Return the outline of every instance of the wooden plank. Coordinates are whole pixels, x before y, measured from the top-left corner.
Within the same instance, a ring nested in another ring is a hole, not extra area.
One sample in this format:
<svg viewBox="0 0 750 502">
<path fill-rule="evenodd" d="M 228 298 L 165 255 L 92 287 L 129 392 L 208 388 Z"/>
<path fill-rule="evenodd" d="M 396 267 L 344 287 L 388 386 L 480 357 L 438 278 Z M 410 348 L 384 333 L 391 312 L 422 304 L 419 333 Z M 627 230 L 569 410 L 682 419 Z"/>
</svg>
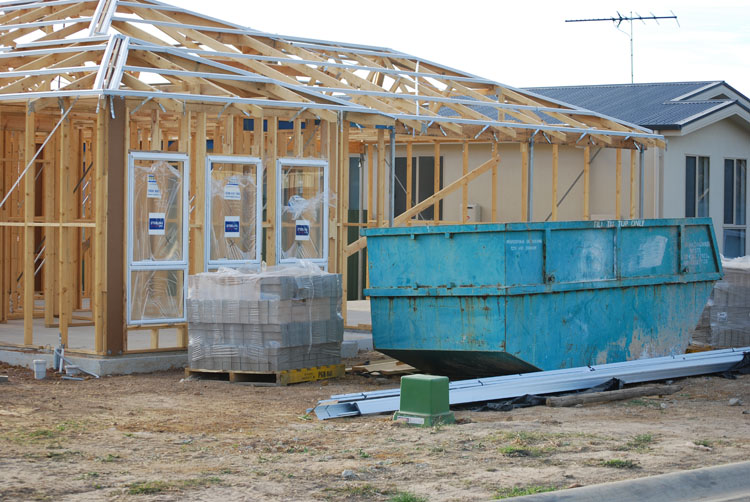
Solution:
<svg viewBox="0 0 750 502">
<path fill-rule="evenodd" d="M 150 329 L 150 348 L 153 349 L 158 349 L 159 347 L 159 328 L 154 327 Z"/>
<path fill-rule="evenodd" d="M 340 232 L 339 237 L 340 246 L 345 246 L 348 242 L 348 228 L 343 224 L 348 223 L 350 206 L 349 201 L 350 176 L 349 159 L 350 154 L 349 149 L 350 123 L 347 119 L 342 125 L 342 133 L 340 141 L 341 147 L 341 157 L 339 163 L 340 168 L 339 173 L 341 182 L 338 194 L 339 202 L 337 205 L 340 209 L 339 221 L 342 223 L 339 227 Z M 338 253 L 339 265 L 338 271 L 342 276 L 342 303 L 341 312 L 345 326 L 346 325 L 348 316 L 347 308 L 348 290 L 348 257 L 344 256 L 343 253 Z"/>
<path fill-rule="evenodd" d="M 153 151 L 158 151 L 162 150 L 162 137 L 160 125 L 160 113 L 158 109 L 152 110 L 151 121 L 150 150 Z"/>
<path fill-rule="evenodd" d="M 436 141 L 434 144 L 433 161 L 434 162 L 433 169 L 434 182 L 433 185 L 433 194 L 438 193 L 440 189 L 440 163 L 440 143 Z M 440 202 L 437 200 L 433 206 L 433 221 L 437 223 L 440 221 L 440 214 L 439 212 Z"/>
<path fill-rule="evenodd" d="M 520 142 L 521 162 L 521 221 L 528 221 L 528 187 L 529 179 L 528 181 L 529 169 L 529 158 L 528 143 Z"/>
<path fill-rule="evenodd" d="M 553 144 L 552 147 L 552 210 L 551 221 L 557 221 L 558 217 L 558 206 L 557 202 L 558 198 L 558 180 L 559 148 L 559 144 Z"/>
<path fill-rule="evenodd" d="M 44 263 L 42 270 L 45 326 L 50 327 L 55 321 L 55 300 L 57 296 L 54 291 L 57 263 L 56 228 L 52 227 L 43 228 L 44 243 Z M 43 203 L 43 218 L 45 222 L 53 222 L 56 216 L 55 199 L 55 178 L 57 163 L 44 163 L 42 174 L 42 188 L 44 196 Z M 42 153 L 44 160 L 54 159 L 57 133 L 47 145 Z"/>
<path fill-rule="evenodd" d="M 621 216 L 621 209 L 622 187 L 622 149 L 618 148 L 616 151 L 616 187 L 615 218 L 620 220 Z"/>
<path fill-rule="evenodd" d="M 264 140 L 263 123 L 264 119 L 262 113 L 253 116 L 253 121 L 254 127 L 252 136 L 253 140 L 251 154 L 252 155 L 262 159 L 264 154 Z M 261 245 L 260 236 L 258 238 L 258 245 Z"/>
<path fill-rule="evenodd" d="M 97 353 L 103 354 L 105 349 L 106 323 L 107 262 L 106 256 L 108 198 L 107 190 L 108 184 L 108 167 L 106 161 L 107 123 L 109 111 L 104 101 L 101 106 L 97 115 L 94 158 L 94 181 L 93 185 L 95 202 L 94 212 L 97 225 L 92 234 L 94 262 L 94 277 L 92 303 L 95 326 L 95 349 Z"/>
<path fill-rule="evenodd" d="M 406 143 L 406 209 L 408 210 L 412 207 L 413 195 L 413 146 L 411 142 Z"/>
<path fill-rule="evenodd" d="M 102 299 L 105 309 L 105 325 L 103 352 L 109 355 L 121 355 L 125 348 L 125 329 L 126 319 L 125 312 L 126 298 L 125 294 L 127 269 L 125 248 L 126 236 L 125 216 L 126 212 L 126 185 L 123 181 L 127 173 L 127 161 L 129 137 L 128 122 L 129 115 L 123 100 L 116 99 L 110 102 L 114 107 L 114 119 L 108 113 L 105 132 L 107 145 L 105 159 L 107 169 L 106 176 L 105 197 L 107 201 L 105 256 L 103 267 L 106 275 L 106 286 Z"/>
<path fill-rule="evenodd" d="M 653 384 L 624 389 L 600 392 L 586 393 L 581 393 L 565 396 L 555 396 L 546 398 L 546 405 L 552 407 L 568 407 L 588 404 L 609 402 L 621 400 L 632 399 L 640 397 L 657 395 L 659 396 L 670 395 L 682 390 L 683 385 L 673 385 Z"/>
<path fill-rule="evenodd" d="M 418 370 L 412 366 L 394 359 L 385 359 L 387 360 L 377 361 L 370 364 L 360 365 L 355 365 L 350 368 L 352 372 L 369 374 L 376 373 L 383 375 L 389 376 L 411 374 L 418 372 Z"/>
<path fill-rule="evenodd" d="M 583 152 L 584 162 L 584 175 L 583 182 L 584 180 L 583 193 L 583 220 L 590 220 L 590 146 L 585 147 Z"/>
<path fill-rule="evenodd" d="M 491 222 L 498 222 L 498 193 L 499 189 L 498 185 L 499 163 L 499 144 L 495 141 L 492 145 L 492 158 L 496 160 L 491 171 Z"/>
<path fill-rule="evenodd" d="M 0 322 L 4 324 L 7 320 L 9 301 L 9 289 L 7 281 L 8 276 L 6 267 L 10 261 L 9 253 L 10 241 L 8 231 L 4 228 L 0 230 Z M 9 170 L 6 166 L 5 156 L 0 162 L 0 183 L 2 196 L 4 197 L 10 187 L 9 180 Z M 0 154 L 4 153 L 5 141 L 6 134 L 3 126 L 3 119 L 2 110 L 0 110 Z M 0 219 L 7 219 L 7 210 L 4 205 L 0 210 Z"/>
<path fill-rule="evenodd" d="M 464 183 L 462 190 L 462 223 L 468 223 L 468 184 Z M 469 145 L 468 141 L 463 143 L 462 158 L 462 175 L 464 176 L 468 174 L 469 162 Z"/>
<path fill-rule="evenodd" d="M 631 150 L 630 153 L 630 207 L 629 218 L 634 220 L 636 212 L 636 190 L 635 186 L 636 172 L 636 160 L 637 150 Z"/>
<path fill-rule="evenodd" d="M 24 345 L 33 345 L 34 282 L 35 234 L 35 229 L 27 224 L 24 228 L 24 263 L 23 280 L 24 296 L 23 303 L 24 325 Z M 33 164 L 24 177 L 24 221 L 27 223 L 33 221 L 35 214 L 35 186 L 36 168 Z M 26 115 L 24 141 L 24 166 L 29 166 L 34 155 L 36 147 L 35 136 L 35 112 L 27 111 Z"/>
<path fill-rule="evenodd" d="M 196 112 L 195 149 L 195 157 L 191 159 L 193 167 L 192 171 L 195 173 L 195 197 L 194 201 L 195 211 L 195 222 L 196 226 L 193 230 L 192 255 L 194 259 L 193 264 L 193 273 L 200 273 L 204 271 L 205 257 L 205 253 L 204 232 L 208 231 L 205 227 L 205 196 L 207 187 L 205 185 L 205 173 L 207 130 L 207 118 L 205 112 Z"/>
<path fill-rule="evenodd" d="M 386 190 L 385 183 L 386 174 L 385 163 L 385 131 L 382 129 L 378 129 L 377 136 L 378 159 L 377 176 L 378 181 L 377 188 L 377 226 L 380 227 L 385 226 L 385 215 L 384 211 L 385 207 L 385 194 Z"/>
<path fill-rule="evenodd" d="M 294 152 L 293 156 L 298 158 L 302 158 L 304 156 L 303 151 L 304 146 L 304 142 L 302 126 L 302 121 L 299 117 L 293 121 L 293 146 Z"/>
<path fill-rule="evenodd" d="M 270 265 L 275 265 L 277 261 L 276 238 L 276 233 L 277 183 L 281 181 L 277 179 L 277 167 L 278 121 L 277 117 L 267 117 L 267 137 L 266 160 L 267 186 L 267 218 L 271 225 L 266 230 L 266 262 Z"/>
<path fill-rule="evenodd" d="M 367 164 L 368 180 L 367 187 L 368 191 L 367 202 L 367 211 L 368 227 L 372 226 L 370 222 L 375 221 L 373 217 L 374 199 L 374 144 L 367 144 Z"/>
</svg>

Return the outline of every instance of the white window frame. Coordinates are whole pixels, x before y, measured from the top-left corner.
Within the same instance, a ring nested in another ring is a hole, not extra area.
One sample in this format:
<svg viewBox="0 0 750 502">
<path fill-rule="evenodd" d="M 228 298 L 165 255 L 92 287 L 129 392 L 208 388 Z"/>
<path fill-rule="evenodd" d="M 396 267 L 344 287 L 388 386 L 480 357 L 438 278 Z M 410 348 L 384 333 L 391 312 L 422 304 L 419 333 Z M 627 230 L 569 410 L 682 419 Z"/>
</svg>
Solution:
<svg viewBox="0 0 750 502">
<path fill-rule="evenodd" d="M 329 165 L 328 160 L 287 158 L 281 158 L 277 160 L 276 173 L 276 245 L 276 260 L 277 264 L 298 263 L 302 261 L 316 264 L 327 272 L 329 248 L 328 240 L 329 230 Z M 282 199 L 283 187 L 283 167 L 305 167 L 309 166 L 322 168 L 324 172 L 323 203 L 323 240 L 323 245 L 322 258 L 318 259 L 307 259 L 303 260 L 296 258 L 281 258 L 282 250 L 282 209 L 284 205 Z"/>
<path fill-rule="evenodd" d="M 727 161 L 732 161 L 733 176 L 732 195 L 733 202 L 732 213 L 733 223 L 728 223 L 724 222 L 724 205 L 726 202 L 727 193 L 724 194 L 724 200 L 722 204 L 722 249 L 724 253 L 725 237 L 724 233 L 727 229 L 732 230 L 741 230 L 745 231 L 745 248 L 742 257 L 747 253 L 747 238 L 748 240 L 747 223 L 748 220 L 747 215 L 748 208 L 747 199 L 748 195 L 747 188 L 747 178 L 748 174 L 747 163 L 747 159 L 732 157 L 726 157 L 724 160 L 724 166 Z M 735 220 L 737 203 L 737 198 L 735 194 L 737 179 L 737 173 L 738 161 L 744 162 L 745 166 L 745 213 L 745 224 L 737 224 Z M 725 176 L 723 169 L 721 174 Z"/>
<path fill-rule="evenodd" d="M 188 195 L 190 163 L 188 154 L 141 151 L 131 151 L 128 155 L 128 179 L 127 242 L 127 270 L 126 313 L 127 325 L 132 326 L 158 324 L 183 323 L 187 321 L 188 270 L 189 234 L 189 216 Z M 135 160 L 175 162 L 182 162 L 182 216 L 183 220 L 182 245 L 182 260 L 148 260 L 134 261 L 133 231 L 134 211 L 134 184 Z M 156 270 L 175 270 L 183 272 L 183 317 L 177 318 L 142 319 L 132 320 L 132 271 L 154 271 Z"/>
<path fill-rule="evenodd" d="M 263 172 L 262 161 L 259 157 L 227 155 L 207 155 L 205 167 L 205 199 L 204 242 L 205 270 L 215 270 L 222 266 L 230 267 L 247 266 L 259 268 L 262 260 L 262 227 L 263 217 L 262 213 L 263 205 Z M 213 163 L 236 164 L 252 164 L 256 166 L 256 257 L 252 260 L 211 260 L 211 207 L 212 167 Z"/>
</svg>

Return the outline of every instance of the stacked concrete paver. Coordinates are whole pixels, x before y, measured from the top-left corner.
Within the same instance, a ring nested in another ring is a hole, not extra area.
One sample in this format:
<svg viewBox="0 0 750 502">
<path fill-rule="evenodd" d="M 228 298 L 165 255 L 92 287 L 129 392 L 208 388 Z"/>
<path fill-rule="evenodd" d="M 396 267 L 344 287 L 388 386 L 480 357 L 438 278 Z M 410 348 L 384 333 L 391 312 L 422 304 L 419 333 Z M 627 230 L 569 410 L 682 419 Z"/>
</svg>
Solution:
<svg viewBox="0 0 750 502">
<path fill-rule="evenodd" d="M 343 320 L 340 314 L 341 296 L 341 276 L 337 274 L 318 273 L 301 267 L 279 267 L 270 271 L 256 274 L 224 270 L 217 273 L 203 273 L 190 277 L 188 305 L 189 337 L 188 357 L 191 369 L 270 372 L 330 365 L 340 363 L 341 343 L 343 339 Z"/>
</svg>

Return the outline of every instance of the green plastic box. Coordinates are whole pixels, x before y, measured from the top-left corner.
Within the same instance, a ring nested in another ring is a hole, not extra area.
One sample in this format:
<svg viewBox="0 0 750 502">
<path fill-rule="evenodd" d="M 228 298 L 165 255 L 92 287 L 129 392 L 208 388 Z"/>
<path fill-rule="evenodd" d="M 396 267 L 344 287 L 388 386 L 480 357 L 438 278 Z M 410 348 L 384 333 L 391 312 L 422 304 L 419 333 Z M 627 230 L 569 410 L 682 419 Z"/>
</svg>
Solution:
<svg viewBox="0 0 750 502">
<path fill-rule="evenodd" d="M 401 378 L 400 409 L 394 415 L 394 420 L 425 427 L 429 427 L 441 423 L 455 423 L 455 418 L 449 407 L 449 380 L 446 376 L 423 375 L 408 375 Z"/>
</svg>

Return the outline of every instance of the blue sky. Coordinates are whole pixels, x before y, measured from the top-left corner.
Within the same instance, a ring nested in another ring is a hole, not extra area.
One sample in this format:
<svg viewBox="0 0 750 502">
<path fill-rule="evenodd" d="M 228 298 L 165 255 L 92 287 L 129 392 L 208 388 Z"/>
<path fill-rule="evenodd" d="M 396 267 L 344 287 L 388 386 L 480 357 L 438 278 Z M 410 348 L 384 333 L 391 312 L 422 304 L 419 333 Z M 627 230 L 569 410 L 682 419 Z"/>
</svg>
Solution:
<svg viewBox="0 0 750 502">
<path fill-rule="evenodd" d="M 565 19 L 594 18 L 633 13 L 678 16 L 679 26 L 672 20 L 638 22 L 634 23 L 634 82 L 723 80 L 750 97 L 750 1 L 728 0 L 699 1 L 687 0 L 668 2 L 659 0 L 624 3 L 608 1 L 528 1 L 524 2 L 468 1 L 463 2 L 384 0 L 376 2 L 334 0 L 266 2 L 227 0 L 172 0 L 183 7 L 268 32 L 389 47 L 517 87 L 559 85 L 623 83 L 630 82 L 630 47 L 628 35 L 617 30 L 612 23 L 564 23 Z M 629 24 L 623 23 L 620 28 L 629 32 Z"/>
</svg>

